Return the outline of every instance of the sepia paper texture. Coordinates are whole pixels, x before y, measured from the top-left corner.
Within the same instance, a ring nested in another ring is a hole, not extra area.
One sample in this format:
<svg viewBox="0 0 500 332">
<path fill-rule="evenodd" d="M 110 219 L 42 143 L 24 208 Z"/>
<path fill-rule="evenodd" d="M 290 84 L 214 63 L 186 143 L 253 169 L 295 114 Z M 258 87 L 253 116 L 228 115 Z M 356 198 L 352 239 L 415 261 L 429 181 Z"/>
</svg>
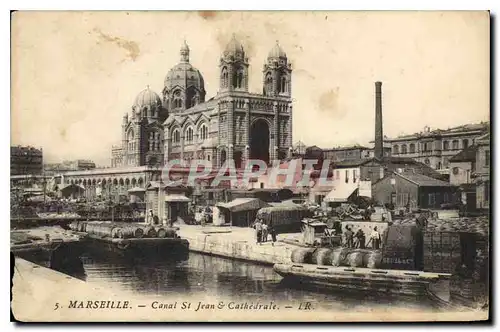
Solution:
<svg viewBox="0 0 500 332">
<path fill-rule="evenodd" d="M 12 76 L 11 145 L 30 145 L 43 148 L 44 163 L 83 158 L 109 168 L 112 145 L 121 143 L 121 122 L 124 113 L 129 112 L 137 94 L 147 87 L 161 94 L 166 73 L 179 62 L 179 51 L 185 40 L 190 49 L 190 61 L 204 76 L 207 101 L 216 95 L 219 88 L 219 58 L 233 35 L 241 42 L 249 59 L 249 92 L 262 93 L 263 76 L 262 69 L 269 52 L 278 40 L 292 65 L 293 140 L 323 147 L 341 146 L 372 142 L 375 114 L 373 85 L 377 80 L 384 83 L 384 135 L 390 137 L 417 132 L 426 126 L 444 128 L 490 120 L 490 18 L 488 12 L 469 11 L 451 12 L 213 12 L 26 12 L 12 12 Z M 216 322 L 264 321 L 297 322 L 359 322 L 475 321 L 489 319 L 488 311 L 459 308 L 424 309 L 408 304 L 403 300 L 376 305 L 377 300 L 361 300 L 353 306 L 331 304 L 322 292 L 335 296 L 334 289 L 303 294 L 301 289 L 291 291 L 277 286 L 280 278 L 272 272 L 272 267 L 247 267 L 257 275 L 238 297 L 238 291 L 216 291 L 225 278 L 233 278 L 242 261 L 212 259 L 209 263 L 196 256 L 201 261 L 189 267 L 197 272 L 189 280 L 185 293 L 168 293 L 167 281 L 155 280 L 154 266 L 142 272 L 131 266 L 130 278 L 141 273 L 145 275 L 143 290 L 127 286 L 126 277 L 120 276 L 120 287 L 109 286 L 113 276 L 86 282 L 17 258 L 13 280 L 12 312 L 17 320 L 27 322 Z M 106 301 L 103 308 L 86 309 L 88 301 Z M 200 281 L 201 275 L 210 275 L 208 289 Z M 245 305 L 261 305 L 261 309 L 245 309 Z M 155 309 L 160 303 L 176 308 Z M 272 292 L 272 296 L 263 296 L 258 292 Z M 120 309 L 107 309 L 111 302 Z M 244 309 L 229 309 L 240 304 Z M 239 279 L 228 282 L 237 285 Z"/>
</svg>

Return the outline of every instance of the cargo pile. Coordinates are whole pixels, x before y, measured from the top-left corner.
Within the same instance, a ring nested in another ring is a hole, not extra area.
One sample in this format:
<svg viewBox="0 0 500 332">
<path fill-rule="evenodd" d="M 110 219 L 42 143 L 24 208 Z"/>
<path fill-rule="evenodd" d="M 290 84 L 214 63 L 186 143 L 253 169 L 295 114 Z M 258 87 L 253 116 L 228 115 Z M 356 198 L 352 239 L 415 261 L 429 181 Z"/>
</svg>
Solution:
<svg viewBox="0 0 500 332">
<path fill-rule="evenodd" d="M 419 270 L 415 257 L 417 243 L 419 235 L 419 231 L 414 222 L 401 222 L 388 226 L 382 237 L 383 241 L 383 251 L 382 267 L 389 269 L 414 270 Z"/>
<path fill-rule="evenodd" d="M 97 222 L 75 221 L 69 225 L 71 230 L 86 233 L 92 236 L 103 238 L 128 239 L 137 238 L 173 238 L 177 237 L 175 229 L 172 229 L 160 227 L 154 227 L 150 225 L 139 225 L 127 223 L 109 222 Z"/>
<path fill-rule="evenodd" d="M 477 234 L 481 236 L 487 237 L 489 233 L 489 218 L 485 217 L 480 217 L 478 218 L 458 218 L 443 220 L 438 219 L 434 220 L 433 219 L 429 220 L 427 225 L 426 230 L 430 232 L 448 232 L 469 233 L 473 233 Z"/>
<path fill-rule="evenodd" d="M 338 266 L 351 267 L 380 268 L 382 261 L 382 254 L 380 250 L 358 249 L 352 249 L 339 247 L 334 249 L 320 248 L 313 249 L 299 248 L 292 251 L 291 257 L 292 263 L 297 263 L 323 265 Z"/>
<path fill-rule="evenodd" d="M 424 271 L 447 273 L 454 273 L 458 266 L 464 263 L 464 258 L 469 257 L 473 260 L 477 251 L 483 251 L 487 256 L 488 250 L 489 219 L 485 217 L 479 218 L 457 218 L 446 220 L 429 220 L 428 224 L 423 233 Z"/>
</svg>

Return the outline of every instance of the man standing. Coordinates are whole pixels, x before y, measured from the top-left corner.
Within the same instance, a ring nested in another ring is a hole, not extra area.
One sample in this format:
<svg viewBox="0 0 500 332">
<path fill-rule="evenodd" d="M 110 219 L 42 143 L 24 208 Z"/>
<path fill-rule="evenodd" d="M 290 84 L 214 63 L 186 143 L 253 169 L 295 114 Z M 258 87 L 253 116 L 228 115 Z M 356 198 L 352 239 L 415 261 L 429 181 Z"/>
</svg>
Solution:
<svg viewBox="0 0 500 332">
<path fill-rule="evenodd" d="M 353 235 L 354 235 L 349 226 L 346 226 L 346 230 L 344 234 L 345 238 L 345 243 L 347 248 L 352 248 L 353 246 Z"/>
<path fill-rule="evenodd" d="M 376 250 L 378 250 L 380 247 L 380 234 L 377 230 L 377 227 L 375 226 L 371 234 L 370 239 L 372 242 L 372 248 Z"/>
<path fill-rule="evenodd" d="M 262 242 L 267 242 L 268 236 L 268 227 L 266 223 L 263 223 L 262 226 Z"/>
<path fill-rule="evenodd" d="M 254 222 L 254 227 L 256 231 L 257 244 L 259 244 L 261 243 L 262 231 L 262 224 L 260 220 L 261 219 L 256 219 L 255 224 Z"/>
<path fill-rule="evenodd" d="M 365 235 L 362 229 L 360 228 L 356 233 L 355 238 L 356 236 L 358 245 L 357 247 L 361 249 L 365 249 Z"/>
<path fill-rule="evenodd" d="M 153 211 L 151 208 L 148 213 L 147 221 L 146 222 L 150 224 L 153 224 L 154 222 L 154 216 Z"/>
<path fill-rule="evenodd" d="M 272 246 L 274 246 L 274 244 L 276 241 L 276 231 L 273 225 L 273 224 L 271 220 L 268 230 L 270 235 L 271 235 L 272 241 Z"/>
</svg>

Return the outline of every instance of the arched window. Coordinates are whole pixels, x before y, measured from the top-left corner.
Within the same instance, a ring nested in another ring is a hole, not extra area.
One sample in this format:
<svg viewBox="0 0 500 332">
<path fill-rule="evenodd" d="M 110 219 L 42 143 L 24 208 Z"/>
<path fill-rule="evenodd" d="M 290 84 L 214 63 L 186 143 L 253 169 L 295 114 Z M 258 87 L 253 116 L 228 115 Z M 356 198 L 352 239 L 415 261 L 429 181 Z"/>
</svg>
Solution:
<svg viewBox="0 0 500 332">
<path fill-rule="evenodd" d="M 404 143 L 401 147 L 401 152 L 402 154 L 406 154 L 407 152 L 407 145 L 405 144 Z"/>
<path fill-rule="evenodd" d="M 174 94 L 173 103 L 174 108 L 182 108 L 183 103 L 182 100 L 181 92 L 180 91 L 176 91 Z"/>
<path fill-rule="evenodd" d="M 127 136 L 128 144 L 128 149 L 131 150 L 133 149 L 134 131 L 131 129 L 130 129 Z"/>
<path fill-rule="evenodd" d="M 200 128 L 199 136 L 202 141 L 207 139 L 208 137 L 208 128 L 206 124 L 203 124 Z"/>
<path fill-rule="evenodd" d="M 238 71 L 234 73 L 233 82 L 234 80 L 233 84 L 235 88 L 242 88 L 243 84 L 243 72 L 240 70 L 238 70 Z"/>
<path fill-rule="evenodd" d="M 463 149 L 466 149 L 468 147 L 469 143 L 468 139 L 464 139 L 463 142 Z"/>
<path fill-rule="evenodd" d="M 175 129 L 172 134 L 172 139 L 173 143 L 179 143 L 180 141 L 180 133 L 178 129 Z"/>
<path fill-rule="evenodd" d="M 182 108 L 182 100 L 179 98 L 175 98 L 174 101 L 174 108 Z"/>
<path fill-rule="evenodd" d="M 448 141 L 444 141 L 443 144 L 443 150 L 449 150 L 449 143 Z"/>
<path fill-rule="evenodd" d="M 459 148 L 459 141 L 457 140 L 453 140 L 452 143 L 452 149 L 454 150 L 458 150 Z"/>
<path fill-rule="evenodd" d="M 395 154 L 399 154 L 399 146 L 398 145 L 394 145 L 393 149 L 393 153 Z"/>
<path fill-rule="evenodd" d="M 409 150 L 411 154 L 412 153 L 415 153 L 415 145 L 416 144 L 412 143 L 411 142 Z"/>
<path fill-rule="evenodd" d="M 198 96 L 194 96 L 191 101 L 191 105 L 190 106 L 192 107 L 198 104 Z"/>
<path fill-rule="evenodd" d="M 243 73 L 241 72 L 239 72 L 237 78 L 237 84 L 238 88 L 242 88 L 243 86 Z"/>
<path fill-rule="evenodd" d="M 270 94 L 272 90 L 272 75 L 271 73 L 267 73 L 265 77 L 264 92 L 264 94 Z"/>
<path fill-rule="evenodd" d="M 227 69 L 225 66 L 222 70 L 222 87 L 224 87 L 224 88 L 228 86 L 228 74 Z"/>
<path fill-rule="evenodd" d="M 188 142 L 192 142 L 193 140 L 193 134 L 194 132 L 192 127 L 188 127 L 186 131 L 185 138 L 187 143 Z"/>
<path fill-rule="evenodd" d="M 287 91 L 286 77 L 282 76 L 284 77 L 281 77 L 280 84 L 280 92 L 283 93 Z"/>
</svg>

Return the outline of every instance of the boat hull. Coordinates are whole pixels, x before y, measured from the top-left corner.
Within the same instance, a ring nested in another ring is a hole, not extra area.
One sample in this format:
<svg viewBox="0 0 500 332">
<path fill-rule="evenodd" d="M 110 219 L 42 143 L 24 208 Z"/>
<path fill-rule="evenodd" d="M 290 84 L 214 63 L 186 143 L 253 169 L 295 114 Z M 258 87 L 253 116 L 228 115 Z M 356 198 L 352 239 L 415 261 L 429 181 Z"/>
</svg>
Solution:
<svg viewBox="0 0 500 332">
<path fill-rule="evenodd" d="M 364 268 L 352 268 L 328 266 L 321 266 L 310 264 L 274 264 L 274 271 L 289 281 L 297 281 L 303 284 L 311 284 L 346 291 L 350 291 L 365 292 L 417 296 L 426 296 L 429 284 L 437 281 L 443 278 L 449 278 L 449 275 L 443 274 L 435 274 L 416 271 L 385 270 Z"/>
<path fill-rule="evenodd" d="M 180 258 L 187 257 L 189 249 L 189 243 L 186 239 L 176 238 L 152 238 L 130 239 L 111 239 L 105 238 L 103 239 L 89 236 L 87 239 L 88 244 L 87 249 L 92 254 L 120 257 L 133 260 L 137 259 L 141 260 L 146 259 L 159 259 Z"/>
<path fill-rule="evenodd" d="M 77 241 L 73 241 L 71 242 L 62 242 L 36 243 L 25 245 L 15 245 L 11 246 L 11 251 L 15 256 L 48 268 L 63 272 L 69 271 L 78 275 L 83 274 L 83 266 L 80 258 L 85 250 L 85 243 Z"/>
</svg>

